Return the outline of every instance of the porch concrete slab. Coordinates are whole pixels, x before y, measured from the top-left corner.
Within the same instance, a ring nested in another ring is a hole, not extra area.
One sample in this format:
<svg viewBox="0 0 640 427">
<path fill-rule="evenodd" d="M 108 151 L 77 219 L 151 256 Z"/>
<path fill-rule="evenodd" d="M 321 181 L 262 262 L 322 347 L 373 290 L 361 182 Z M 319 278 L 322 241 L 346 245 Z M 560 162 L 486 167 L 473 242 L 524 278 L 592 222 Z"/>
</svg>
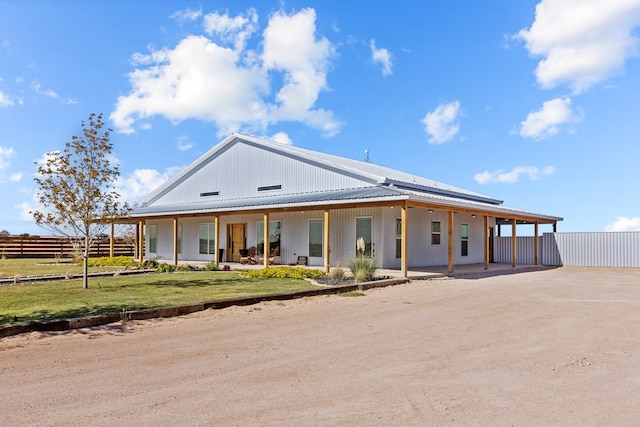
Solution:
<svg viewBox="0 0 640 427">
<path fill-rule="evenodd" d="M 474 264 L 456 265 L 453 272 L 448 273 L 448 266 L 435 266 L 413 267 L 409 269 L 406 277 L 412 280 L 422 280 L 442 277 L 461 278 L 486 277 L 496 275 L 512 274 L 546 269 L 555 267 L 551 267 L 538 265 L 516 265 L 514 268 L 511 264 L 501 263 L 491 263 L 486 271 L 483 264 Z M 265 268 L 262 264 L 242 264 L 235 262 L 220 262 L 221 268 L 228 265 L 231 270 L 247 271 Z M 376 270 L 376 276 L 381 277 L 400 278 L 405 277 L 399 269 L 381 269 Z M 305 268 L 319 269 L 322 270 L 323 266 L 306 266 Z M 346 273 L 349 275 L 348 268 L 345 268 Z M 190 264 L 197 265 L 197 261 Z"/>
</svg>

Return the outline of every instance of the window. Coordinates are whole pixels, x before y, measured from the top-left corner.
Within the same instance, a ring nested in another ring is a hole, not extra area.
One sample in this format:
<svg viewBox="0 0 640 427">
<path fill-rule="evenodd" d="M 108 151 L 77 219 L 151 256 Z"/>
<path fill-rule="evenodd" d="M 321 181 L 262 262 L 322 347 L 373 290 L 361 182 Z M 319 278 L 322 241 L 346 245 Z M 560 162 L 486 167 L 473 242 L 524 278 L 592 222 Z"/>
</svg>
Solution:
<svg viewBox="0 0 640 427">
<path fill-rule="evenodd" d="M 282 185 L 278 184 L 280 185 L 259 186 L 258 189 L 258 191 L 263 191 L 278 190 L 282 188 Z"/>
<path fill-rule="evenodd" d="M 204 197 L 215 196 L 219 195 L 219 191 L 212 191 L 208 192 L 204 192 L 200 193 L 200 197 Z"/>
<path fill-rule="evenodd" d="M 402 223 L 401 218 L 396 218 L 396 258 L 401 258 L 402 244 Z"/>
<path fill-rule="evenodd" d="M 469 231 L 469 227 L 468 224 L 461 224 L 461 256 L 468 256 Z"/>
<path fill-rule="evenodd" d="M 214 254 L 215 250 L 215 225 L 212 223 L 199 224 L 199 254 Z"/>
<path fill-rule="evenodd" d="M 309 222 L 309 257 L 323 257 L 323 221 L 320 219 L 310 219 Z"/>
<path fill-rule="evenodd" d="M 276 247 L 280 247 L 281 231 L 281 221 L 269 221 L 269 254 L 273 252 Z M 257 229 L 257 251 L 259 255 L 264 254 L 264 221 L 258 221 L 256 229 Z"/>
<path fill-rule="evenodd" d="M 372 217 L 356 217 L 356 256 L 362 255 L 367 256 L 373 256 L 372 245 Z M 362 252 L 358 250 L 358 240 L 363 238 L 364 244 L 364 251 Z"/>
<path fill-rule="evenodd" d="M 157 225 L 149 225 L 148 227 L 149 239 L 149 253 L 157 253 Z"/>
<path fill-rule="evenodd" d="M 431 244 L 434 245 L 440 245 L 441 243 L 441 223 L 438 221 L 432 221 L 431 234 Z"/>
</svg>

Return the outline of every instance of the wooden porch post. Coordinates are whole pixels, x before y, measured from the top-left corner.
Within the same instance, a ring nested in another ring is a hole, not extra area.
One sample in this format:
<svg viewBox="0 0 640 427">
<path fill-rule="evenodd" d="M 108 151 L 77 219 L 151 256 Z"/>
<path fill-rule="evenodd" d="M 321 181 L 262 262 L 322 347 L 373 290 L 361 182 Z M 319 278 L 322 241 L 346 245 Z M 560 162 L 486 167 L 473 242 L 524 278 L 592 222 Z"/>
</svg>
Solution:
<svg viewBox="0 0 640 427">
<path fill-rule="evenodd" d="M 553 224 L 553 232 L 556 233 L 557 231 L 557 222 L 554 221 Z"/>
<path fill-rule="evenodd" d="M 327 275 L 330 271 L 330 212 L 328 209 L 324 211 L 323 246 L 324 268 Z"/>
<path fill-rule="evenodd" d="M 263 266 L 268 268 L 269 264 L 269 256 L 270 252 L 269 245 L 269 214 L 265 212 L 263 217 L 264 225 L 264 234 L 263 238 L 264 242 L 263 247 Z"/>
<path fill-rule="evenodd" d="M 539 265 L 539 253 L 538 232 L 539 234 L 538 226 L 538 222 L 535 222 L 534 225 L 534 263 L 536 266 Z"/>
<path fill-rule="evenodd" d="M 517 249 L 517 245 L 516 226 L 516 222 L 517 222 L 515 218 L 513 218 L 512 221 L 512 267 L 516 267 Z"/>
<path fill-rule="evenodd" d="M 454 231 L 453 233 L 454 227 L 454 212 L 449 210 L 448 215 L 448 272 L 451 273 L 454 271 Z"/>
<path fill-rule="evenodd" d="M 408 277 L 408 244 L 407 240 L 408 220 L 408 209 L 405 203 L 405 205 L 401 207 L 401 273 L 403 277 Z"/>
<path fill-rule="evenodd" d="M 174 265 L 178 265 L 178 228 L 179 225 L 177 216 L 173 219 L 173 257 Z"/>
<path fill-rule="evenodd" d="M 145 221 L 143 220 L 139 220 L 138 227 L 139 232 L 138 233 L 138 248 L 139 262 L 142 263 L 144 262 L 144 240 L 145 242 L 144 233 L 144 229 Z"/>
<path fill-rule="evenodd" d="M 115 252 L 114 243 L 115 235 L 114 237 L 115 231 L 115 223 L 111 221 L 110 228 L 110 246 L 109 248 L 110 252 L 110 257 L 114 258 Z"/>
<path fill-rule="evenodd" d="M 483 224 L 484 222 L 484 269 L 488 271 L 489 265 L 489 218 L 487 214 L 486 216 L 485 214 Z"/>
<path fill-rule="evenodd" d="M 220 243 L 219 245 L 220 238 L 219 240 L 220 232 L 220 225 L 219 216 L 217 215 L 215 216 L 214 217 L 214 243 L 215 247 L 214 254 L 214 265 L 219 266 L 219 261 L 220 255 L 219 257 Z"/>
</svg>

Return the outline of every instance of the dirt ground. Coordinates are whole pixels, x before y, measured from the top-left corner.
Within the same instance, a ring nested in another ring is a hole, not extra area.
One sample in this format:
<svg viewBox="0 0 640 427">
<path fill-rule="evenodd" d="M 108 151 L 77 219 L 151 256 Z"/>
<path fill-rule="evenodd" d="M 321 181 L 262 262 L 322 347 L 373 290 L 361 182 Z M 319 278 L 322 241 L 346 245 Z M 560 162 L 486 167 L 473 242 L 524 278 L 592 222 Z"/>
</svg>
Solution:
<svg viewBox="0 0 640 427">
<path fill-rule="evenodd" d="M 128 425 L 151 426 L 196 425 L 568 425 L 637 425 L 640 421 L 640 269 L 560 269 L 473 279 L 442 279 L 373 290 L 360 297 L 326 296 L 207 311 L 177 318 L 134 322 L 60 333 L 35 333 L 0 339 L 0 425 Z"/>
</svg>

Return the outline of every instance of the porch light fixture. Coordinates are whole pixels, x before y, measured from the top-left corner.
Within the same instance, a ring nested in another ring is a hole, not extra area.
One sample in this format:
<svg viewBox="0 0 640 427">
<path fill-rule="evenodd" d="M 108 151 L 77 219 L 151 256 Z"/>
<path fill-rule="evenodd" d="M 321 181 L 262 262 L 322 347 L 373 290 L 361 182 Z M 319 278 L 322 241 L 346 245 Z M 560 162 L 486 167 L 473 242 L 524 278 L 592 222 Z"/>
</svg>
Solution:
<svg viewBox="0 0 640 427">
<path fill-rule="evenodd" d="M 434 210 L 430 209 L 429 208 L 428 213 L 433 213 L 433 211 Z"/>
</svg>

